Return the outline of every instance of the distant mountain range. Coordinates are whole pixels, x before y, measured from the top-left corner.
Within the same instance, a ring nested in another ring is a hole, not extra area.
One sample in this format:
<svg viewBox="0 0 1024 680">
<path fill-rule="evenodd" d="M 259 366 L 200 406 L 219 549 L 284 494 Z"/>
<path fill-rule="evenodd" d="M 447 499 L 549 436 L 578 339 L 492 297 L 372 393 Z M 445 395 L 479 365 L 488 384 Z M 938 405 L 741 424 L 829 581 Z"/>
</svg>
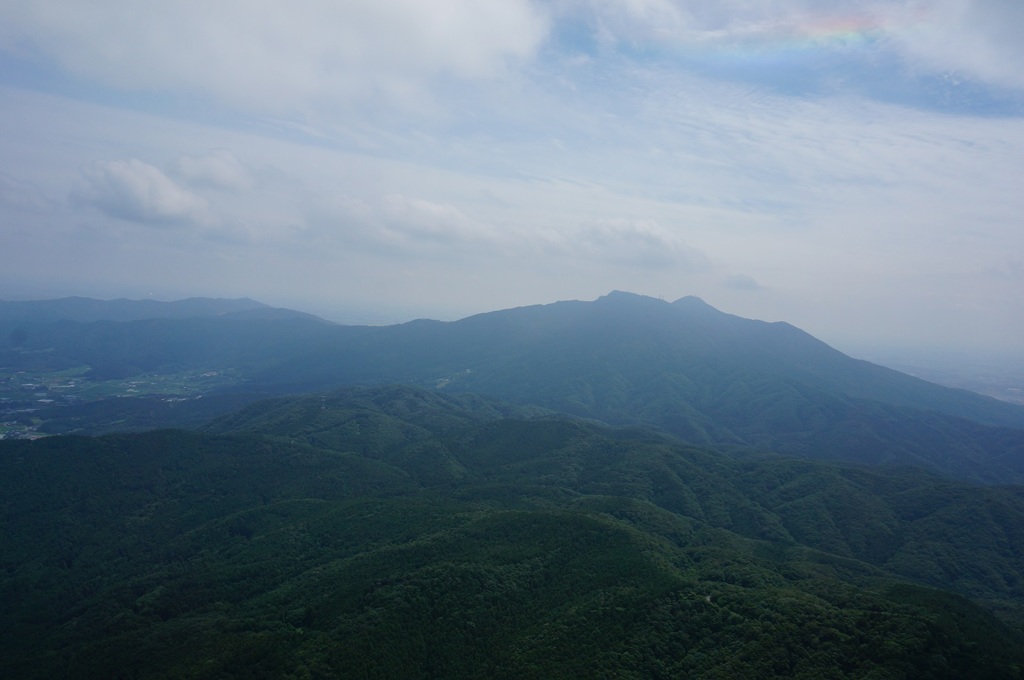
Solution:
<svg viewBox="0 0 1024 680">
<path fill-rule="evenodd" d="M 823 459 L 919 466 L 971 481 L 999 483 L 1024 481 L 1024 408 L 962 390 L 949 389 L 842 354 L 789 324 L 754 321 L 723 313 L 692 296 L 669 302 L 615 291 L 593 302 L 563 302 L 485 313 L 450 323 L 424 320 L 386 327 L 336 326 L 299 313 L 274 312 L 250 302 L 190 301 L 186 308 L 208 311 L 200 316 L 116 322 L 0 322 L 0 365 L 55 370 L 87 365 L 95 378 L 125 378 L 138 374 L 231 367 L 239 381 L 228 389 L 264 395 L 331 389 L 346 385 L 410 384 L 445 391 L 483 394 L 613 424 L 656 426 L 690 443 Z"/>
<path fill-rule="evenodd" d="M 249 318 L 318 318 L 305 313 L 271 307 L 248 298 L 232 299 L 193 298 L 168 302 L 148 299 L 138 300 L 121 299 L 103 300 L 74 296 L 57 299 L 37 301 L 0 301 L 0 321 L 13 322 L 44 323 L 65 320 L 79 322 L 111 321 L 122 322 L 149 319 L 183 319 L 216 317 Z"/>
</svg>

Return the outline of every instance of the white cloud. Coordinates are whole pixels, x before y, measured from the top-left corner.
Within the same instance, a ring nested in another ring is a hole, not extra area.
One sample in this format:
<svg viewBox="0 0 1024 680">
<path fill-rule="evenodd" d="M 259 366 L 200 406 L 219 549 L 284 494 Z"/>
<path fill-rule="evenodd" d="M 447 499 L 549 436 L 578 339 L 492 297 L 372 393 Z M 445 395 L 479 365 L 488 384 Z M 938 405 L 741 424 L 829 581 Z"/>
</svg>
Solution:
<svg viewBox="0 0 1024 680">
<path fill-rule="evenodd" d="M 904 2 L 897 13 L 890 7 L 885 13 L 908 19 L 893 33 L 899 45 L 922 66 L 933 69 L 948 70 L 963 77 L 971 77 L 1012 88 L 1024 88 L 1024 71 L 1019 67 L 1024 61 L 1024 4 L 1018 0 L 932 0 L 928 2 Z"/>
<path fill-rule="evenodd" d="M 112 161 L 99 161 L 82 171 L 82 181 L 72 194 L 72 199 L 92 206 L 109 216 L 137 223 L 161 225 L 186 224 L 202 225 L 210 221 L 208 204 L 204 199 L 182 188 L 157 168 L 136 159 Z"/>
<path fill-rule="evenodd" d="M 1016 0 L 784 0 L 563 0 L 560 4 L 562 21 L 587 21 L 593 38 L 603 46 L 635 45 L 675 50 L 732 50 L 748 46 L 763 48 L 768 55 L 776 47 L 785 50 L 793 47 L 863 45 L 866 50 L 879 54 L 895 49 L 915 72 L 929 74 L 952 72 L 953 76 L 1013 88 L 1024 88 L 1024 71 L 1018 67 L 1024 60 L 1024 3 Z"/>
<path fill-rule="evenodd" d="M 301 112 L 311 105 L 381 97 L 398 100 L 418 91 L 423 80 L 441 76 L 474 79 L 499 75 L 507 62 L 530 58 L 546 35 L 547 21 L 542 9 L 527 0 L 321 0 L 295 3 L 271 0 L 224 0 L 216 3 L 176 2 L 140 4 L 133 0 L 40 0 L 0 5 L 0 48 L 23 55 L 39 54 L 72 73 L 122 89 L 197 94 L 266 111 Z"/>
<path fill-rule="evenodd" d="M 830 17 L 843 17 L 864 12 L 864 3 L 851 0 L 564 0 L 561 4 L 563 11 L 589 17 L 595 37 L 605 44 L 651 42 L 682 46 L 688 43 L 735 40 L 793 32 L 800 25 Z"/>
<path fill-rule="evenodd" d="M 495 229 L 481 220 L 472 218 L 456 205 L 393 193 L 382 196 L 360 198 L 344 195 L 322 199 L 297 230 L 299 238 L 317 244 L 333 244 L 402 256 L 428 257 L 451 256 L 471 251 L 479 255 L 493 250 L 501 239 Z"/>
<path fill-rule="evenodd" d="M 460 242 L 489 241 L 492 234 L 490 229 L 468 217 L 465 213 L 454 205 L 438 203 L 422 199 L 411 198 L 398 194 L 392 194 L 385 197 L 381 206 L 382 226 L 398 237 L 416 242 L 428 242 L 444 245 L 453 245 Z"/>
<path fill-rule="evenodd" d="M 684 244 L 679 238 L 656 221 L 650 219 L 642 220 L 618 218 L 593 220 L 582 224 L 577 231 L 565 234 L 567 252 L 573 259 L 602 261 L 607 263 L 630 266 L 664 268 L 674 266 L 697 271 L 707 269 L 710 265 L 705 254 Z"/>
<path fill-rule="evenodd" d="M 253 177 L 247 168 L 228 150 L 217 150 L 208 154 L 197 156 L 180 156 L 172 166 L 172 173 L 190 186 L 198 188 L 211 188 L 235 192 L 251 189 L 253 182 Z"/>
</svg>

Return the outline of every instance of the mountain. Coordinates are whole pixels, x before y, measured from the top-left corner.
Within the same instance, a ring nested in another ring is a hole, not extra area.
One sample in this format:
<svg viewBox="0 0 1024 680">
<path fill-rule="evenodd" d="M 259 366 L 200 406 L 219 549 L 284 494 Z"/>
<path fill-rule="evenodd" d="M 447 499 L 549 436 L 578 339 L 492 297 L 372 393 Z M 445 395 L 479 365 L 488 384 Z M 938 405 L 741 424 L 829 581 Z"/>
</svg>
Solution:
<svg viewBox="0 0 1024 680">
<path fill-rule="evenodd" d="M 122 322 L 149 319 L 183 319 L 231 316 L 237 318 L 317 318 L 305 313 L 271 307 L 248 298 L 232 299 L 192 298 L 169 302 L 146 299 L 140 300 L 119 299 L 115 300 L 100 300 L 82 297 L 67 297 L 58 299 L 35 301 L 0 301 L 0 322 L 47 323 L 65 320 L 86 323 L 100 321 L 111 321 Z"/>
<path fill-rule="evenodd" d="M 66 320 L 51 322 L 0 322 L 0 365 L 19 370 L 36 371 L 58 371 L 84 366 L 98 379 L 123 378 L 148 373 L 170 373 L 191 369 L 221 369 L 238 367 L 247 377 L 302 351 L 315 341 L 329 337 L 332 324 L 312 315 L 269 308 L 259 308 L 220 315 L 182 318 L 150 318 L 124 322 L 104 320 L 85 323 Z"/>
<path fill-rule="evenodd" d="M 421 485 L 450 489 L 469 484 L 516 488 L 524 484 L 549 485 L 574 494 L 603 494 L 641 499 L 668 511 L 702 521 L 752 539 L 798 544 L 894 571 L 901 576 L 977 597 L 1024 601 L 1024 488 L 972 488 L 913 469 L 824 464 L 777 457 L 736 458 L 687 444 L 645 427 L 620 429 L 471 395 L 447 395 L 403 385 L 379 388 L 359 387 L 327 393 L 266 400 L 214 420 L 203 429 L 219 435 L 263 435 L 280 442 L 351 452 L 398 467 Z M 977 577 L 990 585 L 960 585 Z M 941 551 L 927 545 L 941 535 Z M 971 531 L 958 536 L 957 524 Z M 980 576 L 990 569 L 1001 576 Z"/>
<path fill-rule="evenodd" d="M 1016 678 L 1024 664 L 1024 535 L 1024 495 L 1019 488 L 971 487 L 912 469 L 882 470 L 769 457 L 738 459 L 643 428 L 617 429 L 487 398 L 391 385 L 261 401 L 211 423 L 206 433 L 171 431 L 0 442 L 0 626 L 17 634 L 0 637 L 0 675 L 22 678 L 469 677 L 961 677 Z"/>
<path fill-rule="evenodd" d="M 682 298 L 673 303 L 627 293 L 616 292 L 592 302 L 563 302 L 485 313 L 454 322 L 416 321 L 391 327 L 369 328 L 340 328 L 317 348 L 315 356 L 293 356 L 256 378 L 264 383 L 304 387 L 348 382 L 443 381 L 448 389 L 497 393 L 520 400 L 558 402 L 560 410 L 599 414 L 631 412 L 630 391 L 642 388 L 649 393 L 675 392 L 686 401 L 705 396 L 708 384 L 727 392 L 731 379 L 783 381 L 835 395 L 948 414 L 995 426 L 1024 427 L 1024 408 L 965 391 L 946 388 L 842 354 L 789 324 L 754 321 L 722 313 L 695 297 Z"/>
<path fill-rule="evenodd" d="M 945 388 L 847 356 L 788 324 L 755 321 L 725 314 L 690 296 L 671 303 L 618 291 L 593 302 L 565 302 L 493 312 L 450 323 L 423 321 L 379 329 L 346 329 L 331 341 L 273 367 L 253 380 L 274 390 L 320 389 L 343 384 L 401 382 L 432 386 L 448 391 L 481 393 L 616 424 L 654 424 L 688 441 L 708 445 L 765 449 L 814 458 L 918 465 L 961 478 L 985 483 L 1024 482 L 1024 408 L 961 390 Z"/>
<path fill-rule="evenodd" d="M 217 390 L 244 390 L 256 396 L 330 389 L 346 385 L 412 384 L 446 392 L 483 394 L 618 425 L 653 425 L 688 442 L 740 451 L 758 450 L 819 459 L 920 466 L 961 479 L 984 483 L 1024 483 L 1024 408 L 965 391 L 945 388 L 845 355 L 790 325 L 750 320 L 723 313 L 692 296 L 669 302 L 615 291 L 593 302 L 563 302 L 485 313 L 454 322 L 418 321 L 387 327 L 335 326 L 304 318 L 250 320 L 231 317 L 80 323 L 66 321 L 25 326 L 19 338 L 5 340 L 0 323 L 0 365 L 20 369 L 59 371 L 85 366 L 94 380 L 127 379 L 135 375 L 230 369 L 233 382 Z M 45 418 L 71 423 L 81 408 L 62 407 L 59 415 L 51 407 Z M 175 424 L 169 406 L 146 421 Z M 105 420 L 129 427 L 139 423 L 128 416 Z"/>
</svg>

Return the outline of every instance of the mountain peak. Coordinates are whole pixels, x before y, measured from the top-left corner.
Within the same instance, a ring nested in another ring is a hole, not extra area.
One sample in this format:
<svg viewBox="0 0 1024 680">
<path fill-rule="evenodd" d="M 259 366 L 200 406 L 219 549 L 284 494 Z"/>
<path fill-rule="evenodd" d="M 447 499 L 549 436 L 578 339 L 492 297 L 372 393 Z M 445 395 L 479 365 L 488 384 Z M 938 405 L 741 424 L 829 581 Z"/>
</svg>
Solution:
<svg viewBox="0 0 1024 680">
<path fill-rule="evenodd" d="M 669 304 L 678 308 L 696 310 L 719 311 L 699 297 L 691 295 L 682 297 L 670 303 L 666 303 L 663 298 L 619 290 L 614 290 L 594 301 L 599 303 L 632 304 Z"/>
<path fill-rule="evenodd" d="M 674 308 L 695 312 L 712 313 L 722 314 L 722 312 L 699 297 L 690 295 L 682 297 L 671 303 Z"/>
<path fill-rule="evenodd" d="M 688 295 L 675 300 L 672 304 L 681 306 L 685 305 L 710 307 L 710 305 L 701 298 L 693 295 Z"/>
<path fill-rule="evenodd" d="M 620 304 L 648 304 L 653 303 L 664 304 L 664 300 L 641 294 L 618 290 L 614 290 L 609 293 L 598 298 L 595 302 L 609 304 L 607 303 Z"/>
</svg>

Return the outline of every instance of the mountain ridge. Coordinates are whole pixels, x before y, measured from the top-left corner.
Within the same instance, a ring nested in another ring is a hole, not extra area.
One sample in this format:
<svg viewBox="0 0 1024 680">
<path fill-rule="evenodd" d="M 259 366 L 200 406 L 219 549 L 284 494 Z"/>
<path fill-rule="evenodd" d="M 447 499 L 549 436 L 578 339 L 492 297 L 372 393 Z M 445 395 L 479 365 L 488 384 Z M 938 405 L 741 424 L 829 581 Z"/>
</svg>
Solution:
<svg viewBox="0 0 1024 680">
<path fill-rule="evenodd" d="M 247 297 L 231 299 L 223 298 L 193 297 L 170 301 L 120 298 L 107 300 L 78 296 L 69 296 L 55 299 L 23 301 L 12 301 L 0 300 L 0 321 L 11 322 L 46 323 L 64 320 L 86 323 L 100 321 L 126 322 L 160 318 L 165 319 L 178 319 L 220 317 L 251 318 L 289 317 L 320 318 L 308 313 L 280 308 L 275 308 Z"/>
<path fill-rule="evenodd" d="M 2 332 L 10 323 L 0 323 L 0 365 L 64 369 L 87 365 L 91 376 L 126 379 L 141 374 L 231 367 L 234 382 L 219 389 L 226 391 L 244 389 L 259 395 L 318 391 L 350 385 L 410 384 L 453 393 L 475 393 L 619 425 L 653 425 L 694 444 L 775 451 L 812 458 L 921 465 L 943 473 L 986 484 L 1024 481 L 1024 408 L 971 393 L 945 388 L 846 355 L 788 323 L 746 319 L 720 311 L 693 296 L 670 302 L 615 290 L 593 301 L 565 301 L 488 312 L 449 322 L 421 320 L 390 326 L 337 326 L 302 317 L 246 319 L 231 316 L 115 322 L 33 324 L 17 345 Z"/>
</svg>

